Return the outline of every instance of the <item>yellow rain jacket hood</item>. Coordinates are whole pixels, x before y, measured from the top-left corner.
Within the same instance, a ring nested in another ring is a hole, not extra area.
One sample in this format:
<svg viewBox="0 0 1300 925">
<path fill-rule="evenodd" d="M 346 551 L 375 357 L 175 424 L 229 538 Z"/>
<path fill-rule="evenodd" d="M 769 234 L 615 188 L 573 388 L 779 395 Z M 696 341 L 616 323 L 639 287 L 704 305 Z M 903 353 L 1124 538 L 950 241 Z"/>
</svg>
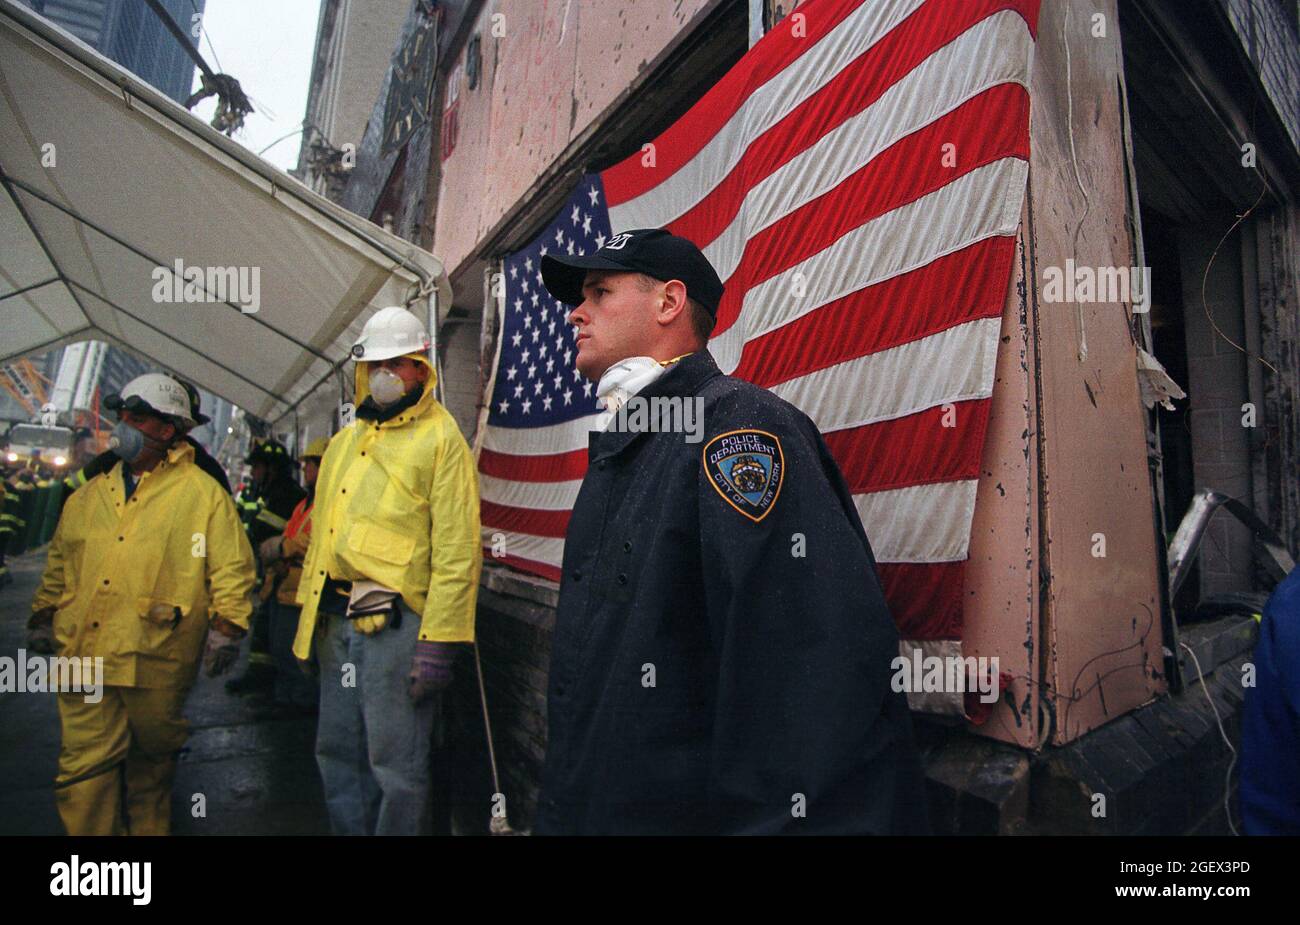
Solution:
<svg viewBox="0 0 1300 925">
<path fill-rule="evenodd" d="M 435 372 L 422 354 L 411 354 L 431 371 L 418 402 L 384 422 L 358 418 L 333 437 L 322 459 L 315 494 L 311 539 L 296 600 L 302 608 L 293 649 L 297 658 L 308 659 L 327 576 L 344 582 L 368 579 L 398 591 L 407 607 L 421 617 L 420 640 L 451 642 L 473 642 L 478 584 L 482 566 L 477 477 L 472 454 L 453 417 L 434 397 Z M 355 364 L 356 402 L 359 407 L 369 394 L 365 364 Z"/>
<path fill-rule="evenodd" d="M 152 470 L 142 475 L 127 500 L 121 462 L 91 480 L 68 498 L 50 546 L 46 568 L 32 608 L 57 607 L 53 626 L 60 657 L 104 657 L 104 684 L 156 689 L 186 689 L 195 681 L 211 617 L 217 615 L 247 629 L 251 612 L 250 592 L 255 581 L 254 557 L 230 495 L 194 463 L 194 449 L 182 441 Z"/>
</svg>

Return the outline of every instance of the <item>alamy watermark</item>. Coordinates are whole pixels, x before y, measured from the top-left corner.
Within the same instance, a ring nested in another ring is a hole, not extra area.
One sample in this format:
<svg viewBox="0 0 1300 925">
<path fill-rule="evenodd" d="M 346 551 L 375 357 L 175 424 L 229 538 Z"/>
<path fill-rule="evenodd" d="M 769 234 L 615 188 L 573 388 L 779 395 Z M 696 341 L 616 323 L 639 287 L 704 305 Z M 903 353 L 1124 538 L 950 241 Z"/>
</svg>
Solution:
<svg viewBox="0 0 1300 925">
<path fill-rule="evenodd" d="M 0 693 L 82 693 L 86 703 L 99 703 L 103 695 L 103 657 L 28 656 L 25 649 L 18 649 L 16 657 L 0 656 Z"/>
<path fill-rule="evenodd" d="M 1077 266 L 1072 258 L 1066 260 L 1064 268 L 1056 266 L 1045 267 L 1042 272 L 1043 282 L 1040 295 L 1044 302 L 1084 303 L 1132 303 L 1134 313 L 1144 313 L 1150 310 L 1151 286 L 1151 267 L 1115 266 Z"/>
<path fill-rule="evenodd" d="M 247 314 L 257 313 L 260 308 L 260 267 L 208 267 L 186 266 L 178 257 L 172 267 L 158 266 L 150 273 L 154 283 L 151 295 L 154 301 L 160 303 L 227 303 L 238 306 L 241 312 Z"/>
<path fill-rule="evenodd" d="M 633 395 L 617 408 L 609 425 L 607 432 L 656 433 L 684 433 L 686 443 L 698 443 L 702 441 L 704 430 L 704 400 L 702 396 L 647 396 Z"/>
<path fill-rule="evenodd" d="M 148 905 L 151 900 L 151 862 L 103 862 L 81 861 L 78 855 L 73 854 L 68 862 L 56 862 L 51 867 L 50 894 L 56 896 L 130 896 L 134 905 Z"/>
<path fill-rule="evenodd" d="M 893 691 L 911 693 L 979 693 L 980 702 L 987 704 L 996 702 L 1000 694 L 999 657 L 991 657 L 923 655 L 920 648 L 912 648 L 910 657 L 901 654 L 893 659 L 891 667 L 894 671 L 891 681 Z"/>
</svg>

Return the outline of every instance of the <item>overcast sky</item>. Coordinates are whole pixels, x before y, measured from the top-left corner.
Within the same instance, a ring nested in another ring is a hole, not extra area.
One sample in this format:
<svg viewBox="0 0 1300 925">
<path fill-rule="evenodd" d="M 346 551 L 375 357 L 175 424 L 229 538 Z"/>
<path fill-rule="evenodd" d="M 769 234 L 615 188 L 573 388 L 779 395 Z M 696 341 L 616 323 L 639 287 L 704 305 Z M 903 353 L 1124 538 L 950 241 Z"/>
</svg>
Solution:
<svg viewBox="0 0 1300 925">
<path fill-rule="evenodd" d="M 203 20 L 205 34 L 198 47 L 211 69 L 235 76 L 256 110 L 245 121 L 244 129 L 233 137 L 256 154 L 286 134 L 300 129 L 305 111 L 320 4 L 320 0 L 207 0 Z M 296 167 L 301 136 L 297 133 L 271 147 L 261 156 L 282 169 Z M 216 107 L 215 97 L 205 100 L 192 111 L 202 119 L 209 122 Z M 197 70 L 195 88 L 199 86 Z"/>
</svg>

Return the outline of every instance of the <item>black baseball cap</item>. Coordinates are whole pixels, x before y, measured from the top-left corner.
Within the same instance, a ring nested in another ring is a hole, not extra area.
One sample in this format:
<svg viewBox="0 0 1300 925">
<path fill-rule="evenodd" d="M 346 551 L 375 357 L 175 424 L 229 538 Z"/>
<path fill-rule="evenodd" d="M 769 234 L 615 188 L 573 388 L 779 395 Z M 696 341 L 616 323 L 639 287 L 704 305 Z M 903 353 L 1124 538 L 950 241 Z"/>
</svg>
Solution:
<svg viewBox="0 0 1300 925">
<path fill-rule="evenodd" d="M 548 254 L 542 258 L 541 269 L 544 284 L 549 292 L 563 303 L 577 305 L 583 301 L 582 287 L 587 271 L 639 272 L 661 281 L 677 279 L 685 285 L 688 297 L 696 300 L 715 317 L 724 287 L 715 270 L 697 246 L 686 238 L 674 235 L 663 229 L 637 229 L 613 235 L 596 253 L 583 256 L 557 256 Z"/>
</svg>

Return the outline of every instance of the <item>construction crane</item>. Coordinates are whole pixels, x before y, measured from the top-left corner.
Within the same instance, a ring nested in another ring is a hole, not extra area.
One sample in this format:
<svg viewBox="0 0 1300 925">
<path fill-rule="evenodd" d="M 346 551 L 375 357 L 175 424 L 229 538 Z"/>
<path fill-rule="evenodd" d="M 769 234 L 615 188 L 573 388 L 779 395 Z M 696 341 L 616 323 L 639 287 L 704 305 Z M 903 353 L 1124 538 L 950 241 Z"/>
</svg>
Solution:
<svg viewBox="0 0 1300 925">
<path fill-rule="evenodd" d="M 29 359 L 20 358 L 0 367 L 0 385 L 26 410 L 32 421 L 39 419 L 42 409 L 48 404 L 48 395 L 45 387 L 52 383 L 38 372 Z"/>
</svg>

